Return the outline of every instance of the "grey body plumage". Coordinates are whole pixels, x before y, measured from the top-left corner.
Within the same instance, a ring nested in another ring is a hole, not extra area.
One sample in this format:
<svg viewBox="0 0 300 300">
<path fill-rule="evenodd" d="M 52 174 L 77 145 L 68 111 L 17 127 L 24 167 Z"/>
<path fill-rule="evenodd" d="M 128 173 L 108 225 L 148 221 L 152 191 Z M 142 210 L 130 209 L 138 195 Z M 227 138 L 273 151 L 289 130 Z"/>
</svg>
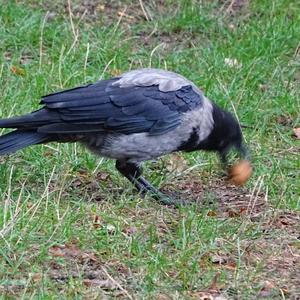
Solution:
<svg viewBox="0 0 300 300">
<path fill-rule="evenodd" d="M 193 111 L 185 113 L 181 120 L 181 124 L 172 130 L 161 135 L 149 135 L 149 133 L 135 133 L 127 135 L 110 133 L 94 135 L 83 141 L 86 146 L 94 152 L 106 157 L 122 160 L 127 160 L 133 163 L 149 160 L 172 152 L 180 147 L 181 144 L 189 139 L 195 127 L 202 128 L 199 132 L 198 140 L 199 142 L 203 140 L 207 137 L 213 126 L 213 121 L 211 115 L 211 110 L 212 108 L 209 102 L 205 100 L 202 106 Z M 198 116 L 203 116 L 199 121 Z"/>
<path fill-rule="evenodd" d="M 39 110 L 23 116 L 0 120 L 0 127 L 7 128 L 17 128 L 12 132 L 0 137 L 0 155 L 11 153 L 30 145 L 54 141 L 61 142 L 71 142 L 78 141 L 97 154 L 117 160 L 116 167 L 127 178 L 142 192 L 149 191 L 160 199 L 164 197 L 141 176 L 140 166 L 142 162 L 176 151 L 190 151 L 199 150 L 218 151 L 224 160 L 229 149 L 233 146 L 242 151 L 242 135 L 237 121 L 228 113 L 222 110 L 206 98 L 200 90 L 190 81 L 180 75 L 172 72 L 156 69 L 141 69 L 125 73 L 119 77 L 101 81 L 88 85 L 48 95 L 42 98 L 41 104 L 45 106 Z"/>
</svg>

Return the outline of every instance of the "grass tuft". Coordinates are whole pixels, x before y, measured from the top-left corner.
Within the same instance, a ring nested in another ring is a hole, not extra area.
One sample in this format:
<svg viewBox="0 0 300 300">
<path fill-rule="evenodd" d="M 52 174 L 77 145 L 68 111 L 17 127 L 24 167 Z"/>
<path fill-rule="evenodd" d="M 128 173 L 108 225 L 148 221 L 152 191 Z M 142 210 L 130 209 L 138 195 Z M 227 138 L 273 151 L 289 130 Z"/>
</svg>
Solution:
<svg viewBox="0 0 300 300">
<path fill-rule="evenodd" d="M 252 153 L 256 173 L 245 188 L 236 188 L 221 179 L 219 159 L 211 154 L 196 153 L 165 157 L 157 162 L 146 164 L 145 175 L 164 190 L 180 192 L 182 196 L 193 201 L 193 205 L 177 209 L 159 205 L 148 198 L 141 199 L 115 170 L 113 161 L 97 158 L 77 145 L 52 144 L 28 148 L 9 157 L 0 157 L 0 293 L 3 299 L 14 298 L 61 298 L 188 299 L 212 299 L 222 295 L 225 299 L 279 298 L 295 299 L 299 296 L 300 260 L 299 245 L 300 203 L 299 172 L 300 168 L 299 141 L 292 137 L 292 128 L 299 127 L 299 98 L 300 62 L 299 45 L 300 7 L 297 1 L 272 0 L 232 1 L 117 1 L 19 1 L 0 1 L 0 118 L 21 114 L 38 108 L 40 97 L 51 92 L 111 77 L 129 69 L 149 66 L 173 70 L 192 80 L 205 91 L 206 95 L 222 107 L 234 112 L 245 127 L 244 134 Z"/>
</svg>

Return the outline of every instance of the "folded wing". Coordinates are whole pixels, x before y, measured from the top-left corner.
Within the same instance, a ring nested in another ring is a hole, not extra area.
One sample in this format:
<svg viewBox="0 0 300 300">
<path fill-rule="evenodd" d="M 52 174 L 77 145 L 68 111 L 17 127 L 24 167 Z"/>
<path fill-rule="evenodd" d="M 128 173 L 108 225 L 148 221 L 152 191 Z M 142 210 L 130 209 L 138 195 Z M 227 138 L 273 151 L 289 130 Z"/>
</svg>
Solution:
<svg viewBox="0 0 300 300">
<path fill-rule="evenodd" d="M 45 96 L 41 102 L 49 112 L 54 112 L 59 115 L 61 120 L 58 122 L 51 122 L 40 127 L 38 131 L 48 133 L 79 133 L 109 131 L 126 134 L 147 132 L 151 135 L 161 134 L 170 131 L 180 124 L 182 113 L 189 111 L 202 104 L 202 97 L 193 90 L 191 86 L 185 86 L 176 91 L 163 92 L 159 90 L 158 85 L 146 86 L 121 87 L 113 85 L 115 79 L 111 79 L 94 84 Z"/>
<path fill-rule="evenodd" d="M 51 94 L 43 97 L 41 102 L 44 106 L 43 108 L 30 114 L 5 120 L 1 120 L 2 127 L 30 129 L 34 129 L 38 132 L 52 134 L 74 134 L 109 132 L 127 134 L 147 132 L 151 135 L 157 135 L 165 133 L 177 127 L 181 123 L 182 114 L 202 104 L 202 97 L 200 93 L 195 92 L 191 85 L 184 86 L 177 90 L 164 92 L 159 89 L 159 85 L 122 87 L 115 84 L 118 78 L 105 80 L 92 84 Z"/>
</svg>

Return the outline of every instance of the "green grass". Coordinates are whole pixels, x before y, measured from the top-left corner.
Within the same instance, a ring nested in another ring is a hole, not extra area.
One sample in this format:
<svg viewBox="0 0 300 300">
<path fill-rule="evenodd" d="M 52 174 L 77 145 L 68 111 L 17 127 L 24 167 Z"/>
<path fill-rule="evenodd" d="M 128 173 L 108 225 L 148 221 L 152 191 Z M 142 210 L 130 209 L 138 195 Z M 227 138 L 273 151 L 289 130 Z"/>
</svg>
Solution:
<svg viewBox="0 0 300 300">
<path fill-rule="evenodd" d="M 0 159 L 0 293 L 3 299 L 23 298 L 27 299 L 82 298 L 191 299 L 199 297 L 204 292 L 232 299 L 251 299 L 262 296 L 265 291 L 267 299 L 287 299 L 299 294 L 300 263 L 299 258 L 300 165 L 299 142 L 291 136 L 292 128 L 300 125 L 300 54 L 298 49 L 300 32 L 300 4 L 296 1 L 274 0 L 256 0 L 233 14 L 228 13 L 226 1 L 161 1 L 142 1 L 151 20 L 146 21 L 138 1 L 107 2 L 106 7 L 97 6 L 95 15 L 87 5 L 87 15 L 80 20 L 80 1 L 76 0 L 72 5 L 74 16 L 71 23 L 65 2 L 27 1 L 0 1 L 0 118 L 25 113 L 37 108 L 41 96 L 54 91 L 96 81 L 99 77 L 108 78 L 120 71 L 147 66 L 171 69 L 187 77 L 204 90 L 207 96 L 223 107 L 236 113 L 241 123 L 245 125 L 244 134 L 252 153 L 255 172 L 246 189 L 235 189 L 226 194 L 227 185 L 219 180 L 221 171 L 217 157 L 212 154 L 194 153 L 182 156 L 190 171 L 185 173 L 165 171 L 173 157 L 167 157 L 156 163 L 146 163 L 145 173 L 156 185 L 183 190 L 196 178 L 203 191 L 202 204 L 179 208 L 164 207 L 147 198 L 142 200 L 124 179 L 115 171 L 113 162 L 97 158 L 78 145 L 63 145 L 35 146 Z M 252 213 L 243 213 L 248 204 L 244 202 L 239 207 L 239 200 L 251 199 Z M 13 66 L 25 71 L 24 77 L 10 70 Z M 226 59 L 236 60 L 241 65 L 231 66 L 225 63 Z M 127 5 L 124 17 L 120 19 L 119 13 Z M 55 246 L 61 246 L 61 256 L 55 251 Z M 111 286 L 105 286 L 104 280 L 108 280 Z M 48 9 L 50 18 L 44 20 Z M 200 196 L 193 189 L 194 197 Z M 267 281 L 274 285 L 271 289 Z"/>
</svg>

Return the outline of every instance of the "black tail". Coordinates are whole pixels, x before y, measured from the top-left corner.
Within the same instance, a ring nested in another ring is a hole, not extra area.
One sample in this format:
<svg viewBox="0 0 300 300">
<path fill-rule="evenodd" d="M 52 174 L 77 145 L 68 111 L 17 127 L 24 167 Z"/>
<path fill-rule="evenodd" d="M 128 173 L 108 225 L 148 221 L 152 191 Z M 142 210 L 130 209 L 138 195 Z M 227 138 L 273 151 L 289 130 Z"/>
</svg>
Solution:
<svg viewBox="0 0 300 300">
<path fill-rule="evenodd" d="M 49 111 L 48 109 L 41 109 L 28 114 L 21 116 L 14 117 L 6 119 L 0 119 L 0 128 L 36 128 L 43 125 L 51 123 L 53 123 L 61 121 L 57 113 L 53 111 Z"/>
<path fill-rule="evenodd" d="M 31 130 L 26 131 L 24 130 L 17 130 L 12 132 L 11 132 L 2 136 L 0 136 L 0 155 L 3 155 L 15 152 L 20 149 L 24 148 L 28 146 L 46 142 L 49 140 L 48 135 L 43 133 L 39 133 L 35 131 Z"/>
</svg>

